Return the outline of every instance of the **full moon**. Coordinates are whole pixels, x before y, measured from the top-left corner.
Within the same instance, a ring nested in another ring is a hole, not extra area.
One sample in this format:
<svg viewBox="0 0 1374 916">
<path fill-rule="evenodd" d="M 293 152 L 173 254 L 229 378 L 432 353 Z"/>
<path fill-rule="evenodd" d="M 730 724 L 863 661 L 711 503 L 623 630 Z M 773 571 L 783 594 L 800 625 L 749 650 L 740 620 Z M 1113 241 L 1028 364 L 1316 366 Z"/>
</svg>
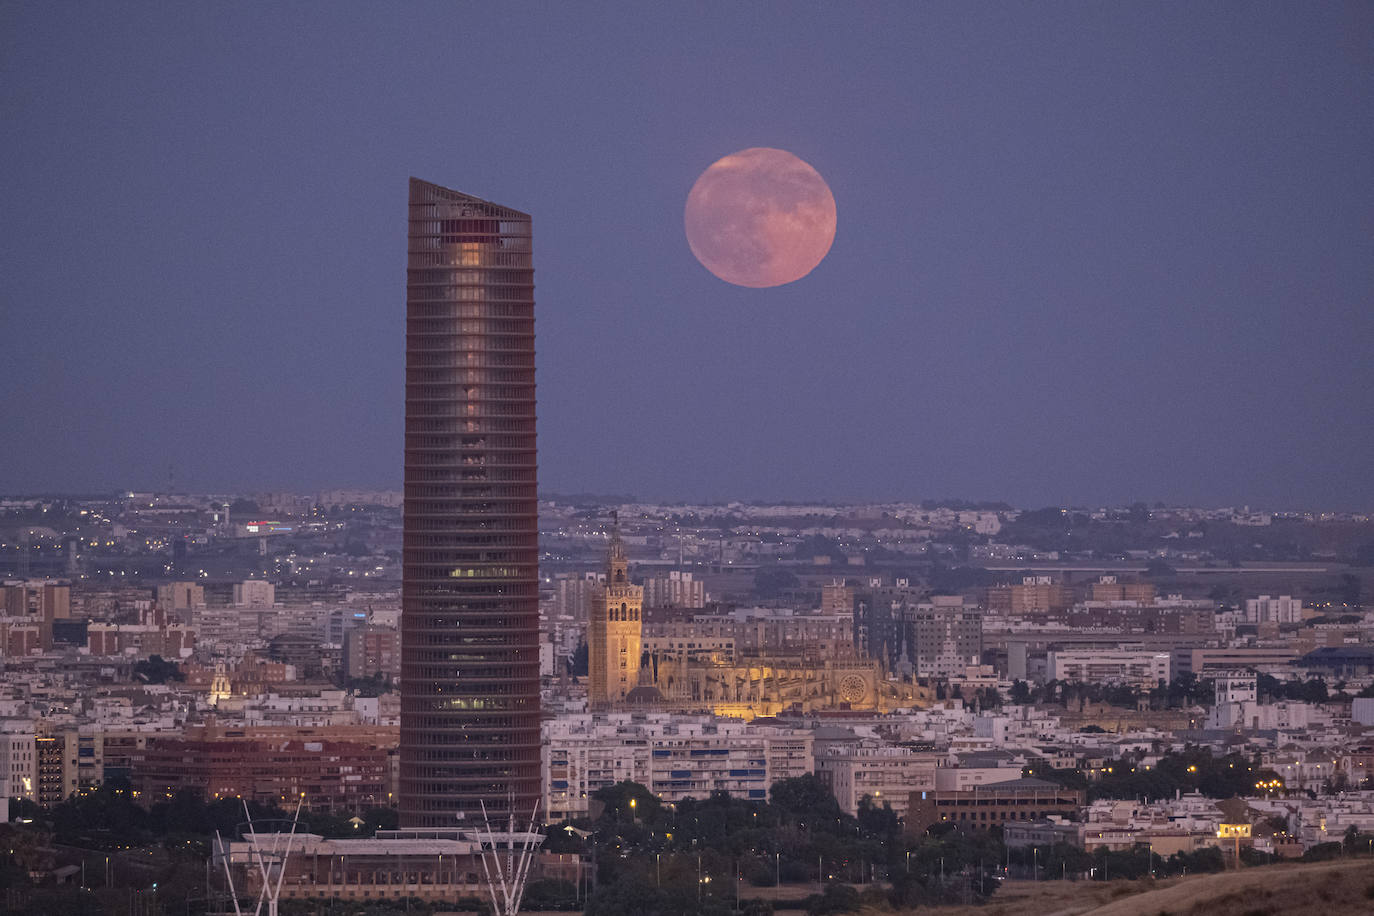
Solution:
<svg viewBox="0 0 1374 916">
<path fill-rule="evenodd" d="M 688 194 L 685 211 L 685 227 L 689 246 L 700 263 L 721 280 L 740 286 L 758 288 L 786 285 L 807 275 L 821 262 L 831 247 L 836 232 L 836 205 L 829 187 L 817 171 L 805 161 L 786 151 L 770 148 L 749 148 L 718 159 L 698 178 Z"/>
</svg>

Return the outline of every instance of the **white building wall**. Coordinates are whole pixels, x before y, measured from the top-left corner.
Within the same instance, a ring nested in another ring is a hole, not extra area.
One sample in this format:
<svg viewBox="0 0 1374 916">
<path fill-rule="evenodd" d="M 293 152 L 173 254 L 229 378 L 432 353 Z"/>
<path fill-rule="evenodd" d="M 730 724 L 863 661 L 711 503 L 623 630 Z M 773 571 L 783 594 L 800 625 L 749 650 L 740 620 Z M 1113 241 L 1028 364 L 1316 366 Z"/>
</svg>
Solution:
<svg viewBox="0 0 1374 916">
<path fill-rule="evenodd" d="M 1247 622 L 1254 623 L 1274 622 L 1281 623 L 1296 623 L 1302 620 L 1302 601 L 1289 596 L 1272 597 L 1268 595 L 1261 595 L 1254 599 L 1248 599 L 1245 604 Z"/>
<path fill-rule="evenodd" d="M 4 793 L 7 798 L 25 798 L 32 800 L 35 795 L 37 783 L 35 741 L 35 734 L 31 731 L 12 733 L 0 733 L 0 786 L 4 786 Z"/>
<path fill-rule="evenodd" d="M 1047 665 L 1049 677 L 1057 680 L 1090 683 L 1132 684 L 1144 687 L 1153 687 L 1161 680 L 1167 683 L 1171 676 L 1171 658 L 1170 654 L 1147 651 L 1074 649 L 1048 652 Z"/>
</svg>

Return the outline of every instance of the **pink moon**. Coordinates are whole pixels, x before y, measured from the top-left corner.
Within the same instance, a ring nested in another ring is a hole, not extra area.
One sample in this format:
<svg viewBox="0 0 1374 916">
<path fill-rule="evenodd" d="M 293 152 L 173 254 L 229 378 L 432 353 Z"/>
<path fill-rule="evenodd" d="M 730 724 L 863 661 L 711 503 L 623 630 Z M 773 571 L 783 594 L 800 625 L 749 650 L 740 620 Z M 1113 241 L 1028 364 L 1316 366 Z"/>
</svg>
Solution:
<svg viewBox="0 0 1374 916">
<path fill-rule="evenodd" d="M 718 159 L 696 180 L 687 197 L 684 220 L 688 244 L 699 262 L 715 276 L 731 284 L 754 288 L 780 286 L 805 277 L 824 259 L 833 242 L 836 229 L 836 205 L 829 186 L 813 167 L 790 152 L 771 148 L 749 148 Z"/>
</svg>

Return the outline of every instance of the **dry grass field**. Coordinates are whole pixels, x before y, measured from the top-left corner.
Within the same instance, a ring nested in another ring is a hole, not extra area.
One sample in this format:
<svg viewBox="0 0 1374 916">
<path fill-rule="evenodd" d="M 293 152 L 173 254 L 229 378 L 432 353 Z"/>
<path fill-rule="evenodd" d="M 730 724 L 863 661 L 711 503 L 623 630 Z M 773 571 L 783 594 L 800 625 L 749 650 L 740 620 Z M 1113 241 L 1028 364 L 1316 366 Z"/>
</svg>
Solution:
<svg viewBox="0 0 1374 916">
<path fill-rule="evenodd" d="M 909 916 L 1119 916 L 1290 916 L 1295 913 L 1340 916 L 1347 914 L 1374 914 L 1374 863 L 1367 859 L 1304 864 L 1276 865 L 1218 874 L 1154 881 L 1126 881 L 1103 883 L 1017 882 L 1002 889 L 986 906 L 911 910 Z"/>
</svg>

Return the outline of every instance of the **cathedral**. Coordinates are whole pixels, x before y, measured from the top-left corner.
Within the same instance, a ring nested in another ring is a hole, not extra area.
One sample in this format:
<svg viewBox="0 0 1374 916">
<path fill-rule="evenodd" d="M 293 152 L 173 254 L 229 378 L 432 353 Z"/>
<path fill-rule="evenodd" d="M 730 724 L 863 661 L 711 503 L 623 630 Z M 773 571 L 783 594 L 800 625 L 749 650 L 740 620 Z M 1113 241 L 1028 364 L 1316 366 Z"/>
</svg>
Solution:
<svg viewBox="0 0 1374 916">
<path fill-rule="evenodd" d="M 808 712 L 822 709 L 885 710 L 929 703 L 926 688 L 887 680 L 878 660 L 855 658 L 818 658 L 804 646 L 744 659 L 718 659 L 671 651 L 645 651 L 643 635 L 643 588 L 630 583 L 628 564 L 617 523 L 611 535 L 605 583 L 592 594 L 589 618 L 589 703 L 592 711 L 645 706 L 685 712 L 709 712 L 749 720 L 788 711 Z"/>
</svg>

